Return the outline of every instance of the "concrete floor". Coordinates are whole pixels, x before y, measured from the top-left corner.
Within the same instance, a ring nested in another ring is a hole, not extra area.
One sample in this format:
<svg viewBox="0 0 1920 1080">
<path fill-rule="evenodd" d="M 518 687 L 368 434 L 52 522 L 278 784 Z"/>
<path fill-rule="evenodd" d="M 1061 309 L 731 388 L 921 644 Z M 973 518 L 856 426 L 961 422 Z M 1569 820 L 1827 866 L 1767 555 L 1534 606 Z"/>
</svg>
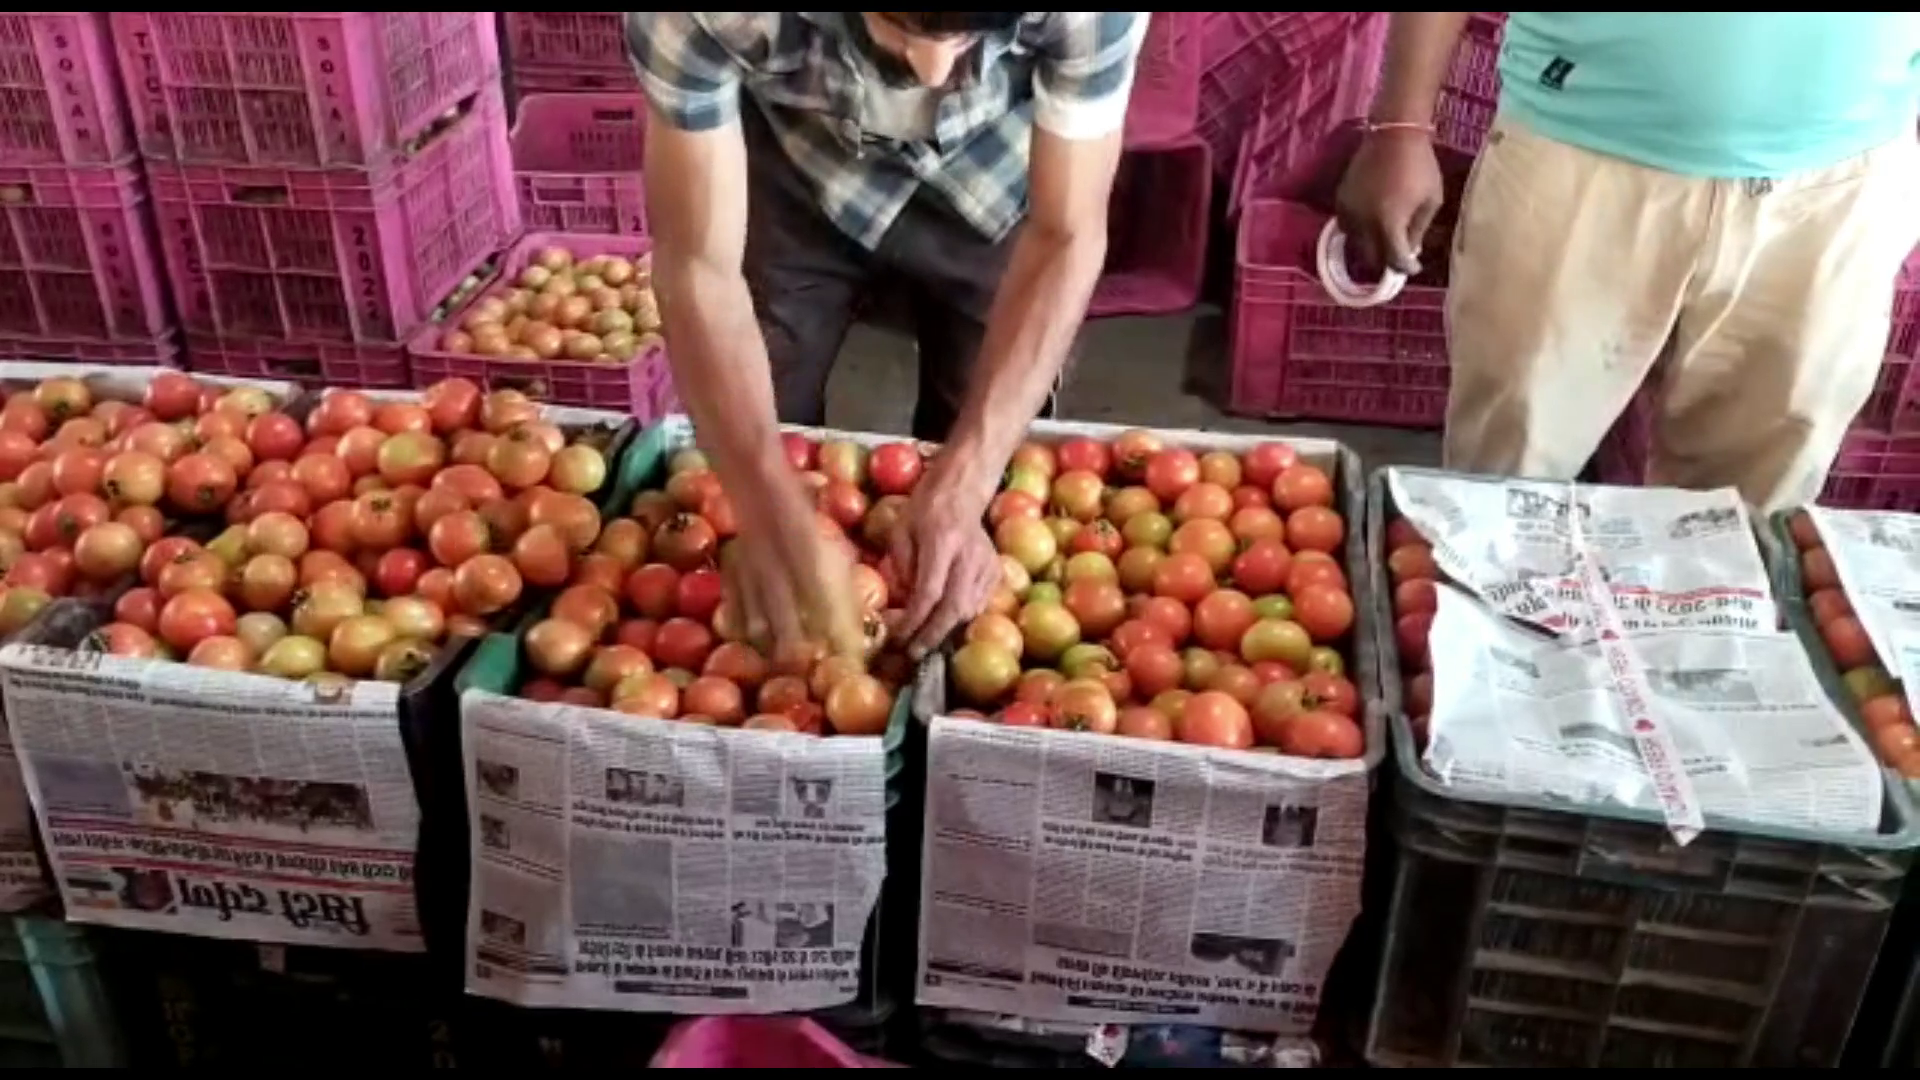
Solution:
<svg viewBox="0 0 1920 1080">
<path fill-rule="evenodd" d="M 1061 404 L 1060 418 L 1240 433 L 1279 431 L 1340 439 L 1360 455 L 1368 470 L 1386 464 L 1438 465 L 1438 433 L 1354 425 L 1274 422 L 1227 415 L 1218 406 L 1227 371 L 1224 324 L 1216 309 L 1204 308 L 1184 316 L 1105 319 L 1089 323 L 1083 335 L 1080 358 L 1069 374 Z M 829 426 L 885 433 L 907 433 L 917 380 L 912 341 L 897 333 L 862 324 L 849 336 L 829 385 Z"/>
</svg>

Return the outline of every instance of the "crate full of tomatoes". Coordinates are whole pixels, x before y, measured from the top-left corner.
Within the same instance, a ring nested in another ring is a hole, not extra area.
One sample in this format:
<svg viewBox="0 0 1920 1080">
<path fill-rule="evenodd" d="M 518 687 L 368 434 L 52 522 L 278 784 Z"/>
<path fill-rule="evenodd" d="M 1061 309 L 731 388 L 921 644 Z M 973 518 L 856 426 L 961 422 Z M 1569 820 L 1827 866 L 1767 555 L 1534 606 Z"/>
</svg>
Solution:
<svg viewBox="0 0 1920 1080">
<path fill-rule="evenodd" d="M 1040 422 L 1016 453 L 986 523 L 1002 556 L 1002 576 L 986 611 L 972 621 L 920 711 L 929 717 L 917 999 L 939 1023 L 969 1009 L 1066 1022 L 1132 1022 L 1125 1000 L 1150 998 L 1195 1025 L 1298 1034 L 1312 1026 L 1326 974 L 1358 909 L 1370 769 L 1385 749 L 1377 722 L 1373 638 L 1358 613 L 1366 611 L 1362 483 L 1357 458 L 1338 443 Z"/>
<path fill-rule="evenodd" d="M 598 537 L 597 495 L 612 473 L 606 456 L 632 427 L 620 416 L 558 416 L 510 391 L 487 394 L 456 380 L 423 392 L 370 396 L 348 390 L 285 403 L 252 386 L 223 391 L 175 371 L 149 380 L 136 414 L 116 413 L 96 466 L 103 497 L 200 523 L 200 530 L 96 546 L 95 531 L 131 527 L 102 520 L 74 539 L 73 571 L 102 581 L 136 579 L 117 595 L 48 608 L 25 632 L 31 644 L 0 655 L 11 728 L 69 914 L 114 925 L 256 940 L 412 951 L 420 947 L 412 880 L 418 811 L 402 725 L 428 722 L 461 654 L 548 572 Z M 56 460 L 49 481 L 60 491 L 63 464 Z M 72 769 L 95 779 L 76 789 Z"/>
<path fill-rule="evenodd" d="M 749 642 L 739 601 L 722 575 L 737 526 L 734 506 L 683 416 L 646 431 L 622 463 L 614 500 L 626 516 L 608 521 L 592 552 L 577 561 L 558 596 L 517 634 L 491 637 L 462 675 L 461 715 L 471 850 L 467 984 L 472 993 L 527 1006 L 678 1013 L 822 1011 L 844 1031 L 881 1020 L 871 964 L 886 858 L 888 810 L 898 804 L 912 665 L 887 637 L 888 610 L 904 602 L 879 568 L 892 523 L 931 449 L 878 436 L 800 429 L 785 432 L 789 457 L 819 501 L 815 519 L 793 527 L 821 529 L 856 560 L 850 583 L 869 631 L 867 657 L 830 656 L 810 648 L 770 655 Z M 573 890 L 573 906 L 531 902 L 528 869 L 537 859 L 540 875 Z"/>
<path fill-rule="evenodd" d="M 1748 513 L 1736 493 L 1576 485 L 1390 468 L 1375 476 L 1370 497 L 1384 704 L 1393 717 L 1397 774 L 1386 819 L 1396 842 L 1393 889 L 1365 1055 L 1381 1067 L 1746 1067 L 1837 1062 L 1920 836 L 1907 792 L 1885 781 L 1860 730 L 1832 702 L 1798 637 L 1781 629 L 1782 609 Z"/>
</svg>

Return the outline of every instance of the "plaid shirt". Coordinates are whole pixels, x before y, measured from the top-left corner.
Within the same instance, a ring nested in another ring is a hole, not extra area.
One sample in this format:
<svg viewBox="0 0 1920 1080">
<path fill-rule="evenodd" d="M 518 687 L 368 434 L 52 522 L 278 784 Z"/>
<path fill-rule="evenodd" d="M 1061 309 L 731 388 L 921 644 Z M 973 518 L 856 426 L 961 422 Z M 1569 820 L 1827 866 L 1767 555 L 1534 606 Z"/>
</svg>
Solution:
<svg viewBox="0 0 1920 1080">
<path fill-rule="evenodd" d="M 655 109 L 680 130 L 709 131 L 737 121 L 741 89 L 759 104 L 792 162 L 808 177 L 826 214 L 843 231 L 871 251 L 922 184 L 934 189 L 987 239 L 998 240 L 1019 223 L 1026 211 L 1030 132 L 1034 124 L 1072 139 L 1100 136 L 1119 130 L 1149 14 L 1144 12 L 1027 12 L 1010 34 L 988 35 L 966 55 L 954 89 L 938 95 L 931 140 L 904 142 L 876 137 L 861 127 L 867 70 L 842 12 L 629 12 L 625 28 L 644 88 Z"/>
</svg>

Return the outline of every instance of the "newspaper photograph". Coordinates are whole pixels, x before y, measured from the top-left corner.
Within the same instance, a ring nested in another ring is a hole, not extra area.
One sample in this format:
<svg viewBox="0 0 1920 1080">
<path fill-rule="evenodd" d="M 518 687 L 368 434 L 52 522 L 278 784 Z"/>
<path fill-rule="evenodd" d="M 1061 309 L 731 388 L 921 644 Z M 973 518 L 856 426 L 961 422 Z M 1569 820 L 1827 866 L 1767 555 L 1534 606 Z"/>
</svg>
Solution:
<svg viewBox="0 0 1920 1080">
<path fill-rule="evenodd" d="M 461 719 L 473 841 L 466 976 L 469 992 L 526 1006 L 707 1014 L 805 1011 L 844 1004 L 858 995 L 862 944 L 885 874 L 885 762 L 881 740 L 724 729 L 509 698 L 471 688 L 462 696 Z"/>
<path fill-rule="evenodd" d="M 11 645 L 0 651 L 0 678 L 12 739 L 70 921 L 269 943 L 406 951 L 422 950 L 412 881 L 419 812 L 400 737 L 396 686 L 374 682 L 318 684 L 41 646 Z"/>
<path fill-rule="evenodd" d="M 1705 813 L 1751 823 L 1861 833 L 1879 828 L 1884 785 L 1870 751 L 1829 700 L 1796 636 L 1783 632 L 1640 630 L 1630 639 L 1652 697 L 1651 709 L 1677 749 L 1684 774 Z M 1429 638 L 1434 684 L 1425 764 L 1445 785 L 1463 792 L 1530 795 L 1585 804 L 1605 803 L 1657 812 L 1663 810 L 1646 762 L 1626 721 L 1620 686 L 1596 641 L 1550 637 L 1508 620 L 1458 589 L 1443 585 Z"/>
<path fill-rule="evenodd" d="M 1579 533 L 1612 590 L 1622 619 L 1629 629 L 1772 630 L 1778 622 L 1769 580 L 1745 507 L 1732 489 L 1701 492 L 1662 488 L 1619 488 L 1436 473 L 1417 469 L 1391 469 L 1388 477 L 1394 505 L 1432 545 L 1434 558 L 1446 575 L 1505 615 L 1555 633 L 1592 633 L 1591 612 L 1575 566 L 1569 511 L 1580 513 Z"/>
<path fill-rule="evenodd" d="M 25 911 L 48 899 L 53 893 L 33 840 L 33 814 L 19 763 L 6 730 L 4 716 L 0 716 L 0 914 Z"/>
<path fill-rule="evenodd" d="M 1191 1024 L 1293 1035 L 1312 1026 L 1329 969 L 1359 910 L 1368 790 L 1366 772 L 1359 761 L 1317 761 L 1046 729 L 1016 728 L 965 719 L 936 718 L 929 739 L 917 1002 L 922 1005 L 1088 1023 Z"/>
</svg>

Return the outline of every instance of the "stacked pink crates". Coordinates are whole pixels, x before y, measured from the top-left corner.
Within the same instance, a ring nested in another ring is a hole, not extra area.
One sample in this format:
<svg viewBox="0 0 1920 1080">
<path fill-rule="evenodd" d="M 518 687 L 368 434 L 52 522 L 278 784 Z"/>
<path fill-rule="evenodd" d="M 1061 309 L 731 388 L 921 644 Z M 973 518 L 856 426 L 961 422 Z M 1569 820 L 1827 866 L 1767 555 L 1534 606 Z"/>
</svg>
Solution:
<svg viewBox="0 0 1920 1080">
<path fill-rule="evenodd" d="M 508 51 L 517 100 L 532 94 L 585 92 L 638 92 L 638 77 L 629 57 L 621 12 L 501 12 L 502 28 Z"/>
<path fill-rule="evenodd" d="M 493 13 L 415 12 L 304 12 L 298 13 L 130 12 L 112 14 L 115 45 L 154 195 L 166 270 L 187 337 L 188 364 L 198 370 L 328 385 L 407 386 L 404 340 L 476 276 L 519 231 Z"/>
<path fill-rule="evenodd" d="M 1348 38 L 1361 12 L 1206 12 L 1199 15 L 1201 73 L 1196 131 L 1210 146 L 1215 168 L 1225 176 L 1233 176 L 1245 131 L 1254 118 L 1263 93 L 1270 84 L 1286 80 L 1324 57 L 1329 47 Z"/>
<path fill-rule="evenodd" d="M 528 231 L 647 236 L 645 196 L 642 171 L 648 105 L 638 91 L 625 93 L 541 93 L 522 98 L 512 128 L 511 149 L 520 213 Z"/>
<path fill-rule="evenodd" d="M 111 364 L 166 364 L 176 359 L 178 346 L 155 249 L 148 191 L 138 162 L 104 12 L 24 12 L 0 15 L 0 358 L 65 360 Z"/>
</svg>

